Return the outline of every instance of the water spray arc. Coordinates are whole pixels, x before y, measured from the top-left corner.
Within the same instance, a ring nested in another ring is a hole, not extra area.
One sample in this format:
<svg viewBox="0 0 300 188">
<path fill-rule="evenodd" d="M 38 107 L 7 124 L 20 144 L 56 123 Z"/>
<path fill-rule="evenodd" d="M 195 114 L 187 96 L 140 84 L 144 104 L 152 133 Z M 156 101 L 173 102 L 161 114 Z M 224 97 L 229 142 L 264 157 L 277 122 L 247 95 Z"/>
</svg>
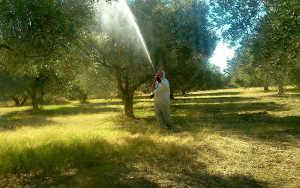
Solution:
<svg viewBox="0 0 300 188">
<path fill-rule="evenodd" d="M 127 44 L 131 49 L 135 45 L 137 48 L 137 50 L 142 50 L 142 53 L 146 55 L 147 60 L 151 65 L 155 73 L 154 66 L 147 48 L 146 44 L 142 35 L 140 29 L 135 20 L 135 18 L 128 5 L 126 0 L 102 0 L 95 3 L 96 12 L 95 17 L 96 23 L 100 24 L 95 27 L 97 31 L 102 32 L 108 33 L 109 36 L 116 37 L 121 41 Z"/>
<path fill-rule="evenodd" d="M 140 31 L 140 29 L 136 22 L 135 21 L 134 17 L 131 11 L 126 2 L 126 0 L 119 0 L 119 2 L 120 2 L 123 7 L 124 5 L 125 11 L 134 27 L 139 38 L 141 42 L 146 54 L 149 61 L 154 71 L 155 72 L 156 72 L 153 65 L 151 58 L 146 45 L 143 37 Z"/>
<path fill-rule="evenodd" d="M 134 27 L 139 38 L 142 43 L 144 49 L 148 59 L 152 67 L 154 72 L 156 73 L 155 69 L 150 56 L 146 45 L 144 39 L 136 22 L 135 21 L 134 17 L 128 6 L 126 2 L 126 0 L 119 0 L 122 5 L 124 6 L 125 10 L 126 14 L 127 13 L 130 20 Z M 152 85 L 150 87 L 148 92 L 146 93 L 149 94 L 150 94 L 154 87 L 155 81 L 155 79 L 154 78 Z"/>
</svg>

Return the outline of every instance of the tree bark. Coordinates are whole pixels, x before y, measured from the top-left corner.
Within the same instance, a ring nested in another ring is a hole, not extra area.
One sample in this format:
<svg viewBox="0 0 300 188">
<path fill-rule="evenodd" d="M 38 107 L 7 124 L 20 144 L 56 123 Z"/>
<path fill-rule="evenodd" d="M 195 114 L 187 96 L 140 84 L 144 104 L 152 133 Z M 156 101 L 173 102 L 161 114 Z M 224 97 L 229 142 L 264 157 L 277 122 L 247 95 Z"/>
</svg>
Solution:
<svg viewBox="0 0 300 188">
<path fill-rule="evenodd" d="M 174 96 L 173 92 L 171 90 L 170 95 L 170 99 L 175 99 Z"/>
<path fill-rule="evenodd" d="M 134 85 L 132 84 L 132 80 L 128 80 L 131 78 L 128 78 L 128 73 L 133 71 L 125 68 L 123 68 L 118 65 L 111 64 L 106 62 L 106 59 L 102 57 L 102 58 L 95 56 L 94 56 L 97 62 L 101 63 L 100 64 L 114 72 L 118 85 L 118 89 L 121 95 L 121 96 L 124 106 L 125 115 L 128 117 L 134 117 L 133 106 L 133 98 L 135 90 L 148 80 L 153 79 L 153 75 L 151 74 L 144 76 L 143 77 L 138 79 L 138 82 Z M 88 52 L 84 52 L 89 55 L 90 53 Z M 131 62 L 132 58 L 130 58 Z"/>
<path fill-rule="evenodd" d="M 38 103 L 40 104 L 44 104 L 45 100 L 44 102 L 45 91 L 44 93 L 44 88 L 42 87 L 39 88 L 40 94 L 40 96 L 38 98 Z"/>
<path fill-rule="evenodd" d="M 34 85 L 32 85 L 30 93 L 31 98 L 32 102 L 33 111 L 39 111 L 38 105 L 37 92 L 37 87 L 34 83 Z"/>
<path fill-rule="evenodd" d="M 18 96 L 12 96 L 13 101 L 15 102 L 15 106 L 17 107 L 21 106 L 21 104 L 19 100 Z"/>
<path fill-rule="evenodd" d="M 9 46 L 4 44 L 0 44 L 0 49 L 3 48 L 5 48 L 11 51 L 12 51 L 12 48 Z"/>
<path fill-rule="evenodd" d="M 118 84 L 118 88 L 121 93 L 122 97 L 122 101 L 124 105 L 124 112 L 127 117 L 129 117 L 134 118 L 133 107 L 133 97 L 135 89 L 130 87 L 129 81 L 126 75 L 123 76 L 123 79 L 122 78 L 121 72 L 119 68 L 117 66 L 116 68 L 116 76 Z M 124 85 L 123 87 L 123 80 L 124 78 Z"/>
<path fill-rule="evenodd" d="M 80 96 L 81 100 L 80 98 L 80 102 L 84 104 L 87 103 L 88 94 L 85 94 L 81 93 Z"/>
<path fill-rule="evenodd" d="M 21 100 L 23 101 L 20 101 L 19 96 L 15 95 L 17 96 L 12 96 L 13 101 L 14 100 L 16 108 L 17 107 L 24 106 L 24 104 L 25 104 L 27 100 L 27 96 L 23 96 L 25 97 Z"/>
<path fill-rule="evenodd" d="M 27 101 L 27 96 L 25 96 L 21 102 L 21 106 L 24 106 Z"/>
<path fill-rule="evenodd" d="M 283 95 L 284 93 L 284 87 L 282 82 L 281 81 L 278 85 L 278 95 Z"/>
<path fill-rule="evenodd" d="M 264 92 L 268 92 L 269 90 L 269 89 L 268 85 L 265 85 L 264 88 Z"/>
<path fill-rule="evenodd" d="M 133 107 L 133 93 L 135 92 L 130 91 L 129 89 L 128 91 L 124 91 L 122 94 L 122 100 L 124 104 L 124 111 L 126 116 L 129 117 L 134 118 Z"/>
</svg>

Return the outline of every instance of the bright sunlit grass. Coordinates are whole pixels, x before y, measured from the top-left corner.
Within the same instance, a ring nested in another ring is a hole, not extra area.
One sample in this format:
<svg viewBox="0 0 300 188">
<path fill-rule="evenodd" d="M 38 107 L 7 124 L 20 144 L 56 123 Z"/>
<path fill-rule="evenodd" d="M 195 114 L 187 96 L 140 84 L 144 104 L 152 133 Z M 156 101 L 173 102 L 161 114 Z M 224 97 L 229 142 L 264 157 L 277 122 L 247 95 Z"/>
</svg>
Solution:
<svg viewBox="0 0 300 188">
<path fill-rule="evenodd" d="M 299 156 L 300 150 L 299 123 L 300 118 L 299 95 L 290 87 L 285 96 L 277 96 L 275 90 L 265 93 L 259 88 L 239 89 L 196 92 L 185 96 L 175 96 L 176 100 L 172 100 L 172 119 L 176 126 L 175 130 L 161 129 L 157 126 L 153 110 L 153 101 L 147 97 L 136 100 L 135 109 L 136 119 L 127 119 L 120 113 L 123 108 L 121 101 L 116 99 L 110 100 L 99 99 L 91 100 L 89 104 L 82 105 L 75 102 L 53 105 L 44 105 L 42 112 L 31 114 L 28 107 L 20 108 L 0 108 L 0 187 L 7 187 L 116 187 L 297 187 L 300 183 L 299 171 L 300 161 Z"/>
</svg>

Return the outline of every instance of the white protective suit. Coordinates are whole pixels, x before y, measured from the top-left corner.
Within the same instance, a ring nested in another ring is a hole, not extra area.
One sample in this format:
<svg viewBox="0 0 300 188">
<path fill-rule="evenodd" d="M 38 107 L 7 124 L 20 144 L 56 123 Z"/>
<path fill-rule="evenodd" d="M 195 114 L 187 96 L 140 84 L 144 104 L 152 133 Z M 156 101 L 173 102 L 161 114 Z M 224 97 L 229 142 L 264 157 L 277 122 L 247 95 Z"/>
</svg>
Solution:
<svg viewBox="0 0 300 188">
<path fill-rule="evenodd" d="M 170 104 L 170 89 L 169 82 L 165 77 L 165 72 L 163 71 L 162 70 L 163 76 L 160 83 L 157 81 L 155 82 L 154 99 L 154 103 L 155 115 L 159 126 L 163 126 L 165 124 L 168 126 L 166 127 L 172 128 L 173 126 L 171 119 Z"/>
</svg>

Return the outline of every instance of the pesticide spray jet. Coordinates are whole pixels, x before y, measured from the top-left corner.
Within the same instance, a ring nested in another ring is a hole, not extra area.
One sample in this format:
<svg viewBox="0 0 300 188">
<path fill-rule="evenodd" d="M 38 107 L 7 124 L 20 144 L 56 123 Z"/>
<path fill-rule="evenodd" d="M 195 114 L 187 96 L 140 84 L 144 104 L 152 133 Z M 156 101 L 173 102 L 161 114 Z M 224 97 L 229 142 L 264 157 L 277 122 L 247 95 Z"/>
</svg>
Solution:
<svg viewBox="0 0 300 188">
<path fill-rule="evenodd" d="M 99 23 L 101 23 L 101 29 L 102 29 L 108 33 L 120 37 L 126 37 L 126 40 L 130 39 L 133 44 L 136 44 L 136 40 L 137 38 L 140 42 L 141 46 L 143 49 L 147 58 L 153 69 L 155 73 L 156 72 L 155 70 L 149 53 L 145 42 L 141 33 L 140 29 L 137 24 L 133 15 L 125 0 L 113 1 L 115 0 L 104 0 L 106 1 L 102 1 L 98 2 L 98 8 L 100 16 L 99 19 L 100 17 Z"/>
</svg>

